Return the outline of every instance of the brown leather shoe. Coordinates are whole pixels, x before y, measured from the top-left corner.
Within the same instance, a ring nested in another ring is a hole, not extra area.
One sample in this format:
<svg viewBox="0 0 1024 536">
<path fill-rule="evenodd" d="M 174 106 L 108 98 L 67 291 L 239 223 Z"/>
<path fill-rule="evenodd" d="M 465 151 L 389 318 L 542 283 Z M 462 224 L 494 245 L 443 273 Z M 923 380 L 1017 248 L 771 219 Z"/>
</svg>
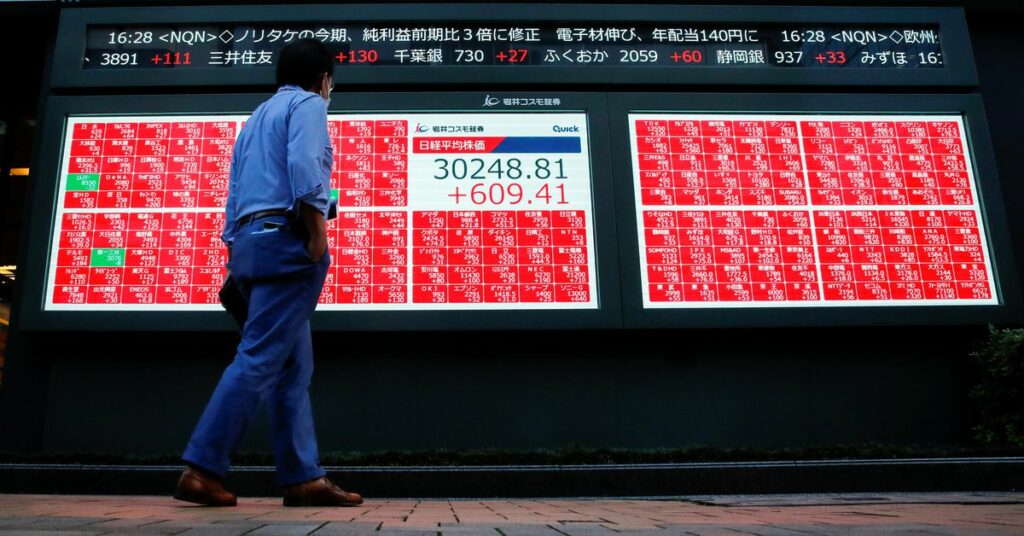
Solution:
<svg viewBox="0 0 1024 536">
<path fill-rule="evenodd" d="M 361 495 L 357 493 L 345 491 L 333 483 L 326 476 L 315 480 L 285 487 L 283 502 L 284 506 L 357 506 L 363 502 Z"/>
<path fill-rule="evenodd" d="M 184 470 L 179 479 L 173 498 L 184 501 L 211 506 L 237 506 L 237 496 L 225 490 L 220 480 L 213 476 L 189 467 Z"/>
</svg>

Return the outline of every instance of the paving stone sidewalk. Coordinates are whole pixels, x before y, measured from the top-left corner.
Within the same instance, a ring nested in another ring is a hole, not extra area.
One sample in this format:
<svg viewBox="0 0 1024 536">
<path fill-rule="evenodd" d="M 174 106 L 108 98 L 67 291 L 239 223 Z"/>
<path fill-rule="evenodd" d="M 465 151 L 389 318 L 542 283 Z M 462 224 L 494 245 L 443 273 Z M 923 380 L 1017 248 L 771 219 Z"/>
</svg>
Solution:
<svg viewBox="0 0 1024 536">
<path fill-rule="evenodd" d="M 461 535 L 519 536 L 662 535 L 824 535 L 828 534 L 885 535 L 894 534 L 937 535 L 1024 535 L 1024 493 L 922 493 L 918 494 L 837 494 L 679 497 L 651 499 L 645 498 L 458 499 L 447 500 L 371 499 L 355 508 L 284 508 L 279 498 L 241 498 L 236 508 L 212 508 L 193 506 L 166 497 L 130 496 L 0 495 L 0 534 L 35 536 L 87 536 L 111 534 L 210 536 Z"/>
</svg>

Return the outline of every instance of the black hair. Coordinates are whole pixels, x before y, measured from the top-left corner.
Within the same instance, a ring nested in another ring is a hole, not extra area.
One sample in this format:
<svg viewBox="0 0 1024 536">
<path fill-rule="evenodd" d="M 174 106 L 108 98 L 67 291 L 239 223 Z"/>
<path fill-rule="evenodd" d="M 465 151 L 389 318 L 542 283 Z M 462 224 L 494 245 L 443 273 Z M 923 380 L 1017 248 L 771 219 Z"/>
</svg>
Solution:
<svg viewBox="0 0 1024 536">
<path fill-rule="evenodd" d="M 325 72 L 332 77 L 334 70 L 334 63 L 332 54 L 322 42 L 311 38 L 304 38 L 290 43 L 281 50 L 276 64 L 276 78 L 278 87 L 289 84 L 296 85 L 304 89 L 319 87 L 321 77 Z"/>
</svg>

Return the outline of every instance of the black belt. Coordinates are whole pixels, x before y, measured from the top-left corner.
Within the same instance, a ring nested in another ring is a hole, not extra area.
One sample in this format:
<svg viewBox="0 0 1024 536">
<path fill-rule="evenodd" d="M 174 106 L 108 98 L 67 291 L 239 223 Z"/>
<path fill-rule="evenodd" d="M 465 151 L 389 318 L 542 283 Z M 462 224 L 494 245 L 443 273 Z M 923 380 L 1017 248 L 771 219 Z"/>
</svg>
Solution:
<svg viewBox="0 0 1024 536">
<path fill-rule="evenodd" d="M 253 221 L 264 218 L 274 216 L 282 216 L 286 215 L 286 210 L 282 209 L 273 209 L 269 210 L 266 210 L 254 212 L 240 218 L 237 221 L 239 225 L 245 225 Z"/>
</svg>

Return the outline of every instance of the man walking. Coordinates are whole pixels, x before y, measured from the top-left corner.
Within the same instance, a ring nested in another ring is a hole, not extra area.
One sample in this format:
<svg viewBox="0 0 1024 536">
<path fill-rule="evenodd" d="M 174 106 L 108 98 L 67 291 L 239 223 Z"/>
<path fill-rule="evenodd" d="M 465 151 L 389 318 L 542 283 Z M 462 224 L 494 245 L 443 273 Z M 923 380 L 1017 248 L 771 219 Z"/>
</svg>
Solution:
<svg viewBox="0 0 1024 536">
<path fill-rule="evenodd" d="M 181 458 L 189 465 L 181 475 L 174 498 L 212 506 L 235 506 L 237 497 L 223 488 L 222 481 L 230 466 L 230 460 L 263 401 L 268 407 L 279 484 L 284 487 L 284 506 L 350 506 L 362 503 L 361 495 L 342 490 L 327 479 L 320 464 L 308 391 L 314 367 L 309 319 L 315 308 L 330 262 L 324 225 L 331 209 L 329 177 L 334 157 L 327 129 L 327 105 L 333 85 L 333 58 L 324 45 L 317 40 L 305 39 L 290 44 L 282 50 L 277 65 L 278 92 L 255 110 L 236 140 L 231 166 L 225 228 L 222 237 L 229 250 L 228 268 L 249 308 L 234 361 L 226 368 Z"/>
</svg>

